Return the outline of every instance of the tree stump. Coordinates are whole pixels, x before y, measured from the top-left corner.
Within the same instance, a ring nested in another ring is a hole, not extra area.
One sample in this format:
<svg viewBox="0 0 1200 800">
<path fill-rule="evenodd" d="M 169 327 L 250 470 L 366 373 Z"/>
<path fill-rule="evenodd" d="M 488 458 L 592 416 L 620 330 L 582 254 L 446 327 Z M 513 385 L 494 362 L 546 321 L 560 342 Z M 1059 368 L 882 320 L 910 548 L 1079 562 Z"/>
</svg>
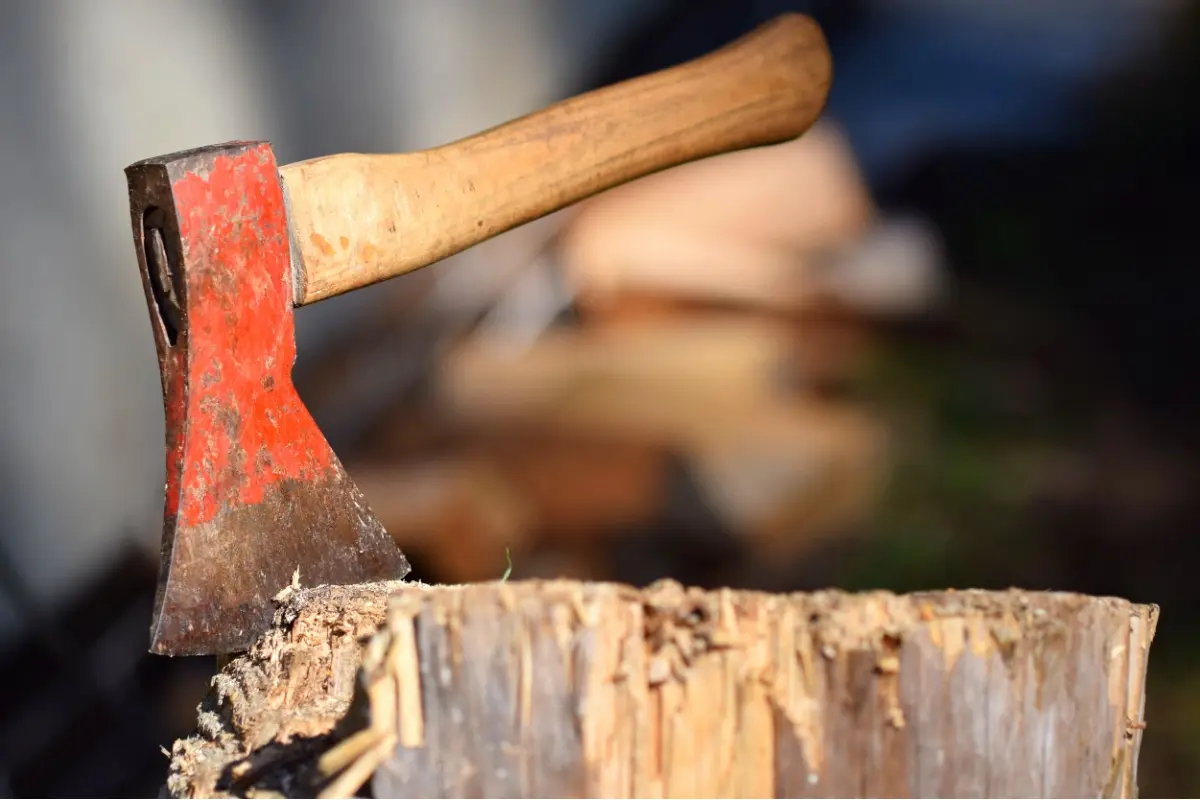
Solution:
<svg viewBox="0 0 1200 800">
<path fill-rule="evenodd" d="M 1064 593 L 953 591 L 911 594 L 827 592 L 781 595 L 729 590 L 703 591 L 664 581 L 642 590 L 615 584 L 541 581 L 445 586 L 399 583 L 286 591 L 272 631 L 218 674 L 201 708 L 198 734 L 174 744 L 167 789 L 174 796 L 350 796 L 361 789 L 383 796 L 819 797 L 1134 797 L 1141 739 L 1144 680 L 1158 607 Z"/>
</svg>

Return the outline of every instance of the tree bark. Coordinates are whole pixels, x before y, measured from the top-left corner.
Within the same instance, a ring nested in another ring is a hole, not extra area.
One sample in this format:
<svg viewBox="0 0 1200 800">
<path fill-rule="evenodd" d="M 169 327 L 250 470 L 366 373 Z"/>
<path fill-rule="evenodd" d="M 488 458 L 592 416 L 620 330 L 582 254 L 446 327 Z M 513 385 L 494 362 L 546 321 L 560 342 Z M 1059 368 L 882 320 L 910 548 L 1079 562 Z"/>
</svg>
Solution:
<svg viewBox="0 0 1200 800">
<path fill-rule="evenodd" d="M 1064 593 L 954 591 L 908 594 L 827 592 L 785 595 L 730 590 L 700 591 L 665 581 L 643 590 L 612 584 L 554 581 L 430 587 L 411 583 L 285 591 L 273 630 L 218 675 L 201 709 L 199 732 L 173 748 L 168 791 L 174 796 L 346 796 L 363 787 L 383 796 L 669 797 L 694 796 L 1135 797 L 1148 652 L 1157 619 L 1158 607 Z"/>
</svg>

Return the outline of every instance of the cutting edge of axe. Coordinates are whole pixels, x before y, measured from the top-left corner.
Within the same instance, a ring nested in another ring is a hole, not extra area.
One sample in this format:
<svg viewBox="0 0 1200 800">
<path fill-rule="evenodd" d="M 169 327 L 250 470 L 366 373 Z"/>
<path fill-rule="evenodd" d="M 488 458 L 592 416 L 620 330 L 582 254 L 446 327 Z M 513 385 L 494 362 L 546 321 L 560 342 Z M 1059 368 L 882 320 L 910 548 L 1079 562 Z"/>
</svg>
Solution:
<svg viewBox="0 0 1200 800">
<path fill-rule="evenodd" d="M 402 579 L 409 571 L 408 561 L 374 515 L 305 407 L 290 379 L 296 354 L 293 309 L 423 267 L 606 189 L 666 168 L 736 149 L 773 144 L 801 135 L 821 115 L 832 78 L 831 58 L 821 28 L 807 16 L 786 13 L 717 51 L 681 65 L 586 93 L 462 140 L 421 152 L 388 155 L 338 154 L 278 167 L 270 142 L 234 142 L 142 160 L 126 168 L 134 240 L 159 359 L 166 423 L 166 485 L 160 574 L 151 627 L 151 652 L 168 655 L 225 654 L 245 650 L 272 622 L 275 595 L 298 574 L 302 586 Z"/>
</svg>

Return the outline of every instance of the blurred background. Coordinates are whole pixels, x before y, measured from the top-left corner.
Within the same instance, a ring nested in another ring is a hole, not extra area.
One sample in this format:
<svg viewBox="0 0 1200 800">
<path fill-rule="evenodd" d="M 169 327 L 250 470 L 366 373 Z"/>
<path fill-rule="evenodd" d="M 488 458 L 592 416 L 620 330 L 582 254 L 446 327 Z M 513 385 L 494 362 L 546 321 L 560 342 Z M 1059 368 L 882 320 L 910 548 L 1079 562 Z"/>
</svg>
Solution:
<svg viewBox="0 0 1200 800">
<path fill-rule="evenodd" d="M 552 575 L 643 584 L 667 575 L 692 584 L 777 590 L 1019 587 L 1120 595 L 1164 609 L 1153 653 L 1140 780 L 1144 797 L 1200 794 L 1200 602 L 1195 394 L 1195 222 L 1199 4 L 1182 0 L 368 0 L 356 1 L 8 0 L 0 5 L 0 796 L 154 795 L 168 764 L 159 748 L 190 732 L 214 662 L 146 654 L 162 515 L 163 415 L 156 358 L 131 240 L 123 168 L 136 159 L 234 138 L 272 139 L 282 163 L 339 151 L 384 152 L 435 146 L 584 90 L 681 62 L 718 47 L 785 9 L 809 12 L 823 25 L 834 53 L 835 84 L 822 122 L 798 141 L 709 160 L 627 185 L 414 274 L 299 311 L 298 387 L 335 448 L 425 582 L 488 580 Z"/>
</svg>

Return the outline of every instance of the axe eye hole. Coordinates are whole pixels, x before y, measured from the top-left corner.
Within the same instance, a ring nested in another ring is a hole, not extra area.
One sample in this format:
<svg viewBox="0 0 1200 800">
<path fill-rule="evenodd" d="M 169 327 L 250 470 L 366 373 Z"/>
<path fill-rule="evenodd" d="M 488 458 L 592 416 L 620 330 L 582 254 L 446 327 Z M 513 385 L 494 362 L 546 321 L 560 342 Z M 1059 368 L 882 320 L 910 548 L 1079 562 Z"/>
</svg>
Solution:
<svg viewBox="0 0 1200 800">
<path fill-rule="evenodd" d="M 161 228 L 161 214 L 158 209 L 151 209 L 146 212 L 144 219 L 143 245 L 152 291 L 160 320 L 170 346 L 176 345 L 180 326 L 181 306 L 176 287 L 175 275 L 171 265 Z"/>
</svg>

